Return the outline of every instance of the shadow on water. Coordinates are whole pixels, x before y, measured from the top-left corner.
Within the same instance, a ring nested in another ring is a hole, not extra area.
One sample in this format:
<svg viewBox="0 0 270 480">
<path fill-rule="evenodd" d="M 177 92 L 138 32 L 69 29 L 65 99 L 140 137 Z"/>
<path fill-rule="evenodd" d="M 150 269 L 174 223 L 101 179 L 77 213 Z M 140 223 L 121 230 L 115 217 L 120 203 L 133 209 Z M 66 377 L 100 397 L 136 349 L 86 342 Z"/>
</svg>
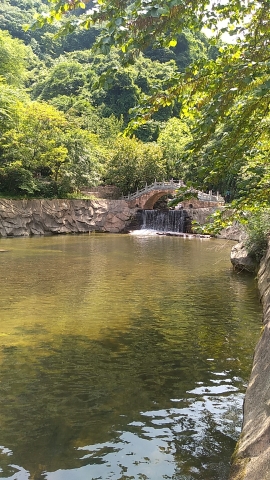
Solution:
<svg viewBox="0 0 270 480">
<path fill-rule="evenodd" d="M 259 332 L 260 311 L 253 282 L 236 276 L 216 257 L 214 271 L 203 265 L 198 276 L 201 255 L 213 257 L 204 247 L 198 246 L 196 262 L 194 246 L 190 243 L 185 248 L 173 239 L 150 241 L 134 252 L 134 241 L 125 236 L 115 248 L 114 237 L 108 237 L 94 246 L 89 259 L 89 242 L 69 238 L 58 262 L 55 258 L 59 253 L 49 252 L 49 243 L 43 244 L 42 271 L 33 272 L 33 264 L 41 260 L 28 250 L 24 252 L 26 263 L 14 251 L 14 266 L 17 260 L 24 266 L 23 283 L 16 284 L 15 272 L 6 273 L 6 282 L 10 282 L 8 295 L 19 294 L 10 311 L 3 316 L 0 341 L 0 446 L 1 477 L 16 480 L 154 479 L 193 480 L 224 480 L 228 477 L 229 460 L 241 427 L 241 411 L 245 383 L 248 379 L 255 337 Z M 192 263 L 196 264 L 197 272 L 190 272 Z M 56 250 L 62 245 L 56 241 Z M 87 255 L 81 253 L 86 247 Z"/>
<path fill-rule="evenodd" d="M 191 366 L 183 359 L 160 347 L 164 340 L 159 332 L 149 329 L 146 335 L 135 336 L 132 348 L 133 333 L 111 340 L 110 334 L 98 343 L 81 338 L 64 337 L 55 345 L 41 344 L 40 347 L 45 354 L 37 356 L 34 349 L 17 347 L 4 348 L 1 379 L 1 406 L 1 441 L 13 451 L 12 464 L 21 465 L 34 474 L 33 479 L 43 478 L 42 470 L 53 472 L 60 469 L 75 469 L 92 463 L 99 465 L 111 461 L 106 459 L 111 450 L 124 448 L 127 433 L 146 440 L 159 437 L 158 447 L 174 456 L 183 476 L 183 466 L 194 458 L 193 469 L 203 464 L 208 471 L 210 458 L 213 463 L 213 451 L 218 456 L 222 450 L 226 450 L 233 440 L 218 430 L 210 412 L 203 408 L 203 396 L 199 394 L 200 404 L 188 395 L 179 399 L 170 398 L 178 389 L 179 383 L 191 389 L 197 384 L 194 380 L 194 368 L 198 376 L 204 369 L 199 361 Z M 86 445 L 102 445 L 102 449 L 94 449 L 90 457 L 83 460 L 80 449 Z M 4 476 L 10 475 L 15 468 L 9 467 L 10 459 L 7 455 L 7 465 L 2 465 Z M 204 375 L 204 385 L 211 385 L 211 371 Z M 202 441 L 204 428 L 208 430 L 207 440 Z M 230 389 L 225 392 L 231 409 Z M 152 349 L 159 345 L 158 360 Z M 197 418 L 193 418 L 192 407 L 196 410 Z M 145 412 L 139 411 L 142 404 Z M 221 410 L 228 408 L 223 405 Z M 128 460 L 126 468 L 130 467 Z"/>
</svg>

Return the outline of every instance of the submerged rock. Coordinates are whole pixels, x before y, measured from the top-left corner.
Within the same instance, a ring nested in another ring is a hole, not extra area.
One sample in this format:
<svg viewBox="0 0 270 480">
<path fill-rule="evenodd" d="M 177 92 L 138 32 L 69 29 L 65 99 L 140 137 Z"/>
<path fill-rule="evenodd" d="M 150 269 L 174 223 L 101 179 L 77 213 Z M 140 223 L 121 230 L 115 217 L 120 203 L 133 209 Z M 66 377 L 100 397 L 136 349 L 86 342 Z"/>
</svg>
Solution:
<svg viewBox="0 0 270 480">
<path fill-rule="evenodd" d="M 172 236 L 176 236 L 186 238 L 208 238 L 206 239 L 212 238 L 211 235 L 195 234 L 191 233 L 173 232 L 156 232 L 157 235 Z"/>
</svg>

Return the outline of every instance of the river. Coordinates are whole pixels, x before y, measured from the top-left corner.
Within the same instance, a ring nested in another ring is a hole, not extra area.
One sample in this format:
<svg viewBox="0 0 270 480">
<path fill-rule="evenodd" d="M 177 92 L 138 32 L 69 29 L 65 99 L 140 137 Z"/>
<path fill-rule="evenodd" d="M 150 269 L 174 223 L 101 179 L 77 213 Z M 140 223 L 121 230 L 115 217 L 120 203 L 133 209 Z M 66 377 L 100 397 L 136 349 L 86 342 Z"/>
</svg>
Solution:
<svg viewBox="0 0 270 480">
<path fill-rule="evenodd" d="M 0 240 L 0 270 L 0 478 L 12 480 L 199 480 L 227 480 L 230 458 L 241 428 L 243 398 L 251 368 L 254 347 L 260 335 L 262 313 L 255 280 L 252 276 L 236 274 L 231 268 L 229 256 L 233 242 L 213 239 L 195 239 L 161 236 L 90 234 L 92 235 L 38 237 Z"/>
</svg>

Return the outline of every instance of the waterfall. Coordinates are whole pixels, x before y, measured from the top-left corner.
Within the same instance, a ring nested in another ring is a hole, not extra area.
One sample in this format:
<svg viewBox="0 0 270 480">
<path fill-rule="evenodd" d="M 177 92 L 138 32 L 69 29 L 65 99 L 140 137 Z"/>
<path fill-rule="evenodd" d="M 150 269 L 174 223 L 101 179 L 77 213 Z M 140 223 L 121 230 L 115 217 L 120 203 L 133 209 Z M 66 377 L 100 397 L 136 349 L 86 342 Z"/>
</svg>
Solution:
<svg viewBox="0 0 270 480">
<path fill-rule="evenodd" d="M 187 220 L 188 215 L 186 211 L 182 209 L 180 210 L 142 210 L 142 229 L 152 230 L 164 232 L 186 232 Z"/>
</svg>

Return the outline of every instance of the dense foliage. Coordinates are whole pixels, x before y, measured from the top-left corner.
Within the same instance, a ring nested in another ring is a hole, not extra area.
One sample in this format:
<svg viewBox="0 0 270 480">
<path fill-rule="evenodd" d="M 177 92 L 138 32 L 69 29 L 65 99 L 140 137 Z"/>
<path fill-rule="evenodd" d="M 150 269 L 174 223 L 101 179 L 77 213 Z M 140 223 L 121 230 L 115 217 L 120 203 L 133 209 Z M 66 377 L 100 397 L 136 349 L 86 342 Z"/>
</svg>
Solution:
<svg viewBox="0 0 270 480">
<path fill-rule="evenodd" d="M 1 195 L 60 196 L 75 193 L 83 186 L 114 183 L 126 194 L 152 180 L 183 176 L 181 158 L 184 147 L 191 138 L 190 127 L 178 119 L 182 103 L 176 102 L 159 110 L 146 122 L 138 127 L 130 140 L 119 137 L 125 130 L 133 116 L 132 111 L 140 105 L 143 99 L 157 91 L 164 89 L 164 85 L 199 57 L 206 59 L 212 51 L 206 37 L 199 32 L 195 34 L 187 30 L 178 35 L 178 43 L 173 47 L 148 48 L 145 54 L 139 54 L 130 65 L 124 67 L 121 50 L 112 47 L 106 55 L 90 49 L 101 31 L 101 25 L 95 25 L 91 29 L 77 30 L 62 37 L 55 37 L 60 24 L 66 31 L 70 23 L 80 21 L 84 18 L 82 10 L 77 9 L 59 24 L 48 23 L 42 29 L 30 30 L 24 28 L 38 12 L 49 16 L 49 8 L 46 0 L 4 0 L 0 6 L 0 189 Z"/>
<path fill-rule="evenodd" d="M 88 5 L 85 16 L 77 17 L 76 22 L 67 20 L 63 28 L 66 32 L 75 29 L 80 25 L 88 28 L 94 24 L 102 27 L 103 34 L 96 43 L 96 49 L 107 54 L 114 44 L 121 47 L 123 62 L 134 61 L 139 51 L 153 46 L 159 49 L 176 46 L 180 36 L 186 28 L 200 32 L 203 26 L 215 32 L 212 37 L 212 43 L 220 49 L 210 59 L 198 54 L 190 67 L 181 72 L 177 72 L 164 80 L 161 89 L 146 99 L 145 108 L 139 109 L 139 118 L 147 119 L 162 106 L 170 106 L 177 100 L 182 106 L 180 113 L 183 121 L 190 122 L 193 139 L 185 155 L 186 177 L 203 187 L 209 187 L 223 191 L 230 190 L 230 195 L 236 198 L 242 198 L 244 203 L 257 204 L 263 206 L 269 204 L 269 91 L 270 81 L 269 72 L 270 66 L 269 62 L 270 24 L 269 1 L 252 1 L 210 2 L 203 0 L 193 2 L 189 0 L 154 1 L 137 0 L 133 2 L 122 0 L 99 0 Z M 39 25 L 51 23 L 55 17 L 60 18 L 63 13 L 84 6 L 83 2 L 76 1 L 68 2 L 50 0 L 54 6 L 49 16 L 45 17 L 40 16 L 37 21 Z M 232 35 L 232 42 L 221 45 L 217 42 L 224 31 Z M 133 129 L 140 123 L 136 120 L 133 124 Z"/>
<path fill-rule="evenodd" d="M 242 210 L 256 211 L 269 208 L 270 192 L 269 147 L 269 108 L 270 64 L 269 60 L 270 26 L 269 1 L 245 1 L 217 2 L 181 0 L 133 0 L 101 0 L 88 2 L 57 0 L 4 0 L 0 7 L 0 189 L 1 193 L 36 195 L 63 195 L 79 190 L 81 186 L 102 183 L 115 183 L 125 194 L 155 179 L 183 178 L 186 183 L 202 189 L 218 190 L 232 202 L 240 219 Z M 32 22 L 35 11 L 39 13 L 31 30 L 22 26 Z M 207 28 L 211 35 L 207 38 L 202 32 Z M 118 137 L 123 133 L 131 138 Z M 222 224 L 222 217 L 215 223 Z"/>
<path fill-rule="evenodd" d="M 255 260 L 259 262 L 267 250 L 270 228 L 270 219 L 269 212 L 265 209 L 260 210 L 255 213 L 249 214 L 246 223 L 246 237 L 244 241 L 245 246 L 248 252 Z"/>
</svg>

